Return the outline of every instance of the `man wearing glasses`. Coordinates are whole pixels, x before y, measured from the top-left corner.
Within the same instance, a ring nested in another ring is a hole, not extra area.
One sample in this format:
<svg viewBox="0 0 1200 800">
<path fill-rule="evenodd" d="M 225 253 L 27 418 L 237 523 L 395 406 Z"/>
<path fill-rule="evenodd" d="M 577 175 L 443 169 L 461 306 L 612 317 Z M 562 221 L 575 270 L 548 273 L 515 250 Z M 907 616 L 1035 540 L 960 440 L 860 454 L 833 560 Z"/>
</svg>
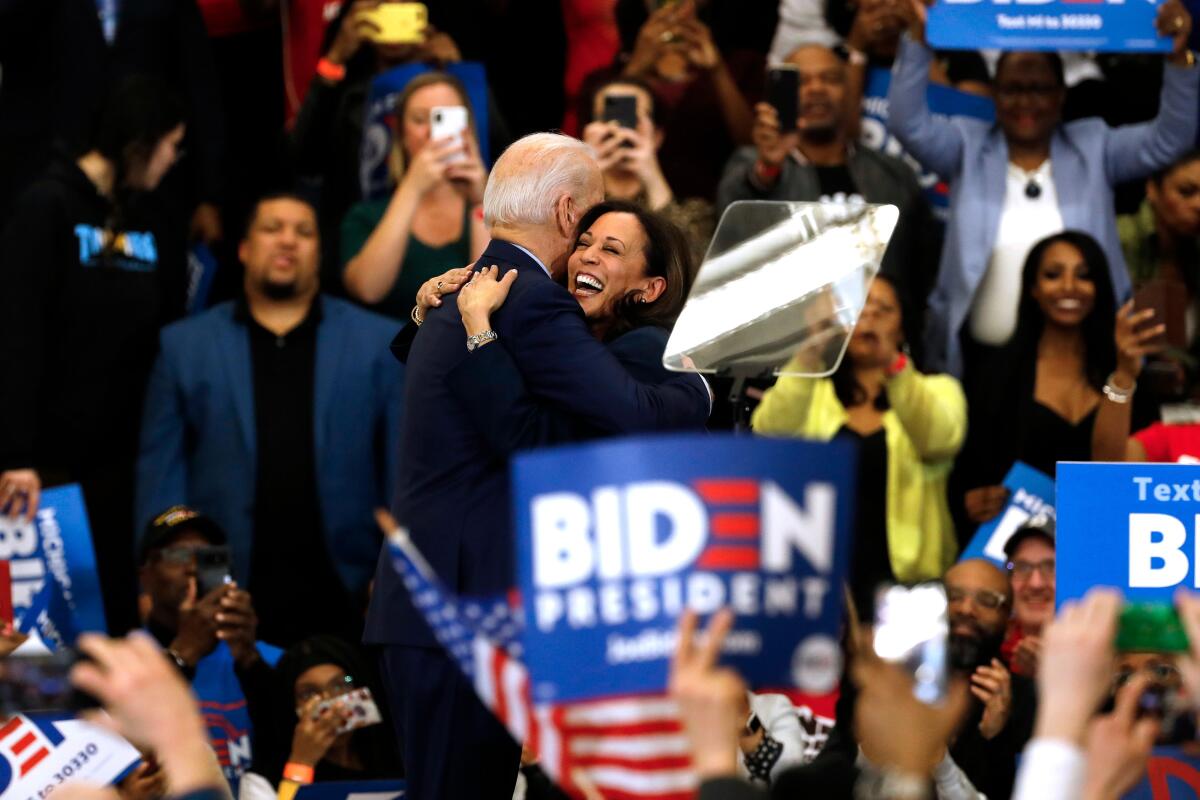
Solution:
<svg viewBox="0 0 1200 800">
<path fill-rule="evenodd" d="M 141 540 L 139 577 L 146 627 L 191 684 L 206 722 L 210 738 L 233 793 L 236 797 L 240 777 L 250 766 L 253 752 L 261 743 L 254 730 L 270 733 L 272 694 L 275 684 L 273 666 L 282 654 L 280 649 L 256 640 L 257 617 L 249 594 L 230 581 L 204 591 L 197 567 L 197 560 L 226 545 L 225 532 L 211 519 L 186 506 L 172 506 L 150 522 Z M 146 763 L 133 776 L 141 782 L 153 781 L 157 766 Z"/>
<path fill-rule="evenodd" d="M 1004 661 L 1013 673 L 1033 677 L 1036 673 L 1042 628 L 1053 619 L 1055 611 L 1055 526 L 1053 518 L 1036 516 L 1028 524 L 1017 530 L 1007 542 L 1004 549 L 1013 593 L 1013 612 L 1006 639 L 1001 649 Z"/>
</svg>

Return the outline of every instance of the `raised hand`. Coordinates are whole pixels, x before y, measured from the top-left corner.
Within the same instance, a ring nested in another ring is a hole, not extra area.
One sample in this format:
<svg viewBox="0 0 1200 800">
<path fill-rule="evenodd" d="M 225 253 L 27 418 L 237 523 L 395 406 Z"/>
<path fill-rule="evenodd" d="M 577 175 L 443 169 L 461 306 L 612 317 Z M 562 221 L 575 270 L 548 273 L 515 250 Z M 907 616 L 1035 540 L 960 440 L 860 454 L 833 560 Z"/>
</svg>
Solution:
<svg viewBox="0 0 1200 800">
<path fill-rule="evenodd" d="M 701 642 L 696 641 L 697 615 L 689 610 L 680 618 L 676 651 L 671 664 L 668 684 L 670 696 L 677 701 L 683 726 L 690 743 L 693 767 L 701 779 L 729 776 L 736 774 L 739 735 L 745 722 L 746 686 L 736 671 L 716 666 L 722 645 L 733 623 L 733 614 L 726 608 L 714 615 Z"/>
</svg>

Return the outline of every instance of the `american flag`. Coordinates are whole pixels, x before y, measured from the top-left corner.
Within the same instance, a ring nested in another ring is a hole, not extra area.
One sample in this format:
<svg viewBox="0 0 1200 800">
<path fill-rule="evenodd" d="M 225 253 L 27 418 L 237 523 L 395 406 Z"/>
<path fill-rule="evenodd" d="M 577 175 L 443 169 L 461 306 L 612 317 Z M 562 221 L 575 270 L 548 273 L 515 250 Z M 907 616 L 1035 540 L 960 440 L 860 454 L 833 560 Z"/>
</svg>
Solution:
<svg viewBox="0 0 1200 800">
<path fill-rule="evenodd" d="M 395 567 L 439 641 L 473 683 L 480 698 L 505 725 L 513 737 L 538 754 L 541 767 L 572 796 L 585 797 L 580 783 L 590 783 L 605 800 L 682 800 L 693 796 L 697 783 L 675 704 L 664 695 L 611 697 L 593 701 L 556 704 L 531 702 L 530 675 L 522 660 L 519 638 L 523 624 L 506 598 L 470 599 L 456 597 L 445 589 L 402 528 L 388 537 Z"/>
</svg>

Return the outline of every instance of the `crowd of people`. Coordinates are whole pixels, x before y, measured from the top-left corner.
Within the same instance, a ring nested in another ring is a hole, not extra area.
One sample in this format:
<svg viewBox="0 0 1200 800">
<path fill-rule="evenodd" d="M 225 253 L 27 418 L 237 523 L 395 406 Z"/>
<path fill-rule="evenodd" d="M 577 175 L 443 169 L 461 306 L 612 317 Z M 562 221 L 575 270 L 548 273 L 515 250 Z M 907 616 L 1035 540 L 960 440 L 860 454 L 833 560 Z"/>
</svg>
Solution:
<svg viewBox="0 0 1200 800">
<path fill-rule="evenodd" d="M 389 41 L 375 13 L 384 0 L 0 0 L 0 375 L 0 513 L 33 521 L 44 489 L 78 483 L 86 505 L 109 633 L 128 640 L 85 639 L 77 683 L 104 701 L 120 732 L 151 756 L 117 788 L 123 798 L 283 797 L 314 781 L 404 778 L 412 798 L 505 798 L 562 796 L 491 713 L 437 642 L 382 549 L 379 509 L 390 509 L 449 588 L 468 597 L 504 594 L 514 579 L 507 458 L 519 450 L 626 434 L 734 429 L 746 435 L 852 441 L 858 453 L 848 600 L 847 666 L 832 727 L 815 746 L 779 696 L 754 694 L 716 658 L 732 620 L 719 613 L 703 638 L 685 615 L 671 677 L 703 797 L 1115 798 L 1141 775 L 1156 732 L 1133 714 L 1140 695 L 1158 685 L 1200 697 L 1193 664 L 1170 654 L 1112 654 L 1118 598 L 1103 589 L 1056 615 L 1054 518 L 1035 517 L 1006 543 L 1006 566 L 959 557 L 977 530 L 1007 507 L 1006 474 L 1020 462 L 1053 478 L 1059 461 L 1200 462 L 1200 238 L 1200 84 L 1190 12 L 1181 0 L 1161 3 L 1155 25 L 1172 43 L 1165 56 L 936 51 L 927 44 L 921 0 L 676 0 L 450 0 L 428 3 L 428 23 L 414 40 Z M 900 217 L 838 370 L 807 378 L 813 353 L 798 351 L 784 373 L 736 384 L 665 370 L 662 355 L 724 210 L 743 200 L 854 201 L 896 205 Z M 946 704 L 920 704 L 902 673 L 873 655 L 868 632 L 880 584 L 940 582 L 948 599 L 952 684 Z M 945 117 L 929 109 L 929 86 L 991 99 L 995 121 Z M 905 157 L 866 136 L 867 82 L 889 70 L 887 127 Z M 764 91 L 767 65 L 795 71 L 797 119 L 783 119 Z M 369 696 L 377 724 L 348 730 L 339 696 Z M 1200 599 L 1180 595 L 1179 615 L 1200 649 Z M 201 562 L 214 551 L 227 552 L 229 581 L 209 586 Z"/>
</svg>

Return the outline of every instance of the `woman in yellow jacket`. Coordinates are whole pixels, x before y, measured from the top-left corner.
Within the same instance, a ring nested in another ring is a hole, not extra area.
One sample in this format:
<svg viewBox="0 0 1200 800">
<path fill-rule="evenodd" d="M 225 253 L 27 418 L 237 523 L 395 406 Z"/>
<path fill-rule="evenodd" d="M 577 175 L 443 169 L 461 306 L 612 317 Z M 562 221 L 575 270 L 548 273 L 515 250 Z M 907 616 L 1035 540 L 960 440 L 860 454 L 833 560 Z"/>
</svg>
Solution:
<svg viewBox="0 0 1200 800">
<path fill-rule="evenodd" d="M 824 441 L 843 436 L 859 443 L 856 515 L 849 584 L 860 613 L 871 614 L 877 584 L 890 580 L 908 582 L 940 578 L 957 554 L 957 543 L 947 501 L 947 480 L 955 456 L 963 444 L 967 425 L 966 402 L 959 382 L 948 375 L 922 375 L 903 352 L 902 316 L 897 293 L 889 279 L 879 275 L 871 284 L 865 306 L 840 368 L 829 378 L 782 377 L 765 395 L 751 418 L 752 429 L 758 434 L 794 436 Z M 803 370 L 803 352 L 788 367 Z"/>
</svg>

